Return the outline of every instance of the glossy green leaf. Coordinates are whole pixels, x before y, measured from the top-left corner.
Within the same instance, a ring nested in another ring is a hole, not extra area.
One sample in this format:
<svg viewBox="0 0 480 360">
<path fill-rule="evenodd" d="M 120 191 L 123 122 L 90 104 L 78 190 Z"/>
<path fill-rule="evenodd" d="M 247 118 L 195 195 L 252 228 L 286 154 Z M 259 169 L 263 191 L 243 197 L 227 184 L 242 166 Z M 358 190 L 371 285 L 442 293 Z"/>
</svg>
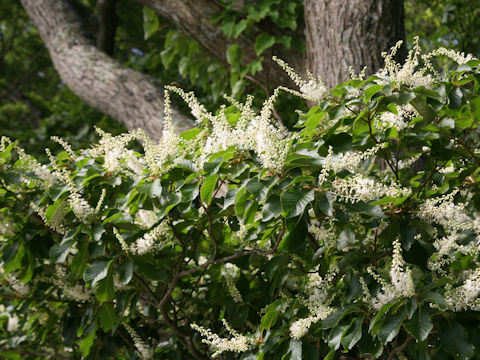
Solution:
<svg viewBox="0 0 480 360">
<path fill-rule="evenodd" d="M 422 307 L 419 307 L 411 319 L 407 321 L 403 324 L 406 330 L 420 342 L 424 341 L 428 336 L 430 332 L 433 328 L 433 324 L 428 313 L 426 309 Z"/>
<path fill-rule="evenodd" d="M 211 175 L 207 177 L 206 177 L 200 191 L 200 195 L 201 199 L 205 204 L 209 204 L 212 198 L 218 179 L 218 175 Z"/>
<path fill-rule="evenodd" d="M 266 33 L 262 33 L 256 37 L 255 45 L 254 47 L 255 53 L 256 53 L 258 57 L 261 53 L 275 44 L 275 37 Z"/>
<path fill-rule="evenodd" d="M 301 190 L 291 191 L 286 192 L 281 196 L 281 200 L 283 211 L 287 213 L 287 217 L 294 217 L 302 214 L 309 203 L 314 200 L 314 190 Z"/>
</svg>

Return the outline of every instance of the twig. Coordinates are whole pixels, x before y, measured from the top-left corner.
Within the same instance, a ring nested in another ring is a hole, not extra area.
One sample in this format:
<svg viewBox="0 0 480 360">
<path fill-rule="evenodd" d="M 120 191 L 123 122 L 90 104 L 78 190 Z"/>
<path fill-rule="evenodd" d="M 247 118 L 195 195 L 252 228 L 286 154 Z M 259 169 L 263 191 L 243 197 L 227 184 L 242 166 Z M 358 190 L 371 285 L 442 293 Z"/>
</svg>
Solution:
<svg viewBox="0 0 480 360">
<path fill-rule="evenodd" d="M 403 351 L 413 339 L 414 338 L 410 335 L 408 335 L 405 341 L 400 345 L 394 348 L 390 353 L 387 359 L 388 360 L 393 360 L 396 354 L 399 352 Z"/>
</svg>

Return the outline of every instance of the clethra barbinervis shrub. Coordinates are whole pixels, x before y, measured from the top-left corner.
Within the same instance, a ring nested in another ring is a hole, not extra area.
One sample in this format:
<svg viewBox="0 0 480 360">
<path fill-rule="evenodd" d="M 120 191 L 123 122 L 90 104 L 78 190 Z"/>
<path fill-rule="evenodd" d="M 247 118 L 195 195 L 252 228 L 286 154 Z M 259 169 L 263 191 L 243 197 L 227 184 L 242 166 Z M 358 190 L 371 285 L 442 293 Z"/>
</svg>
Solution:
<svg viewBox="0 0 480 360">
<path fill-rule="evenodd" d="M 115 137 L 99 130 L 100 141 L 85 150 L 74 150 L 61 139 L 54 138 L 66 151 L 54 155 L 47 149 L 49 164 L 43 164 L 24 152 L 18 143 L 2 137 L 0 148 L 0 348 L 5 359 L 210 359 L 276 360 L 281 359 L 480 359 L 480 189 L 480 60 L 444 49 L 423 54 L 417 43 L 402 66 L 392 60 L 398 45 L 385 58 L 385 67 L 367 80 L 362 73 L 330 90 L 317 78 L 302 79 L 286 64 L 277 58 L 299 89 L 278 88 L 257 112 L 249 96 L 244 104 L 232 98 L 213 115 L 192 94 L 175 87 L 165 87 L 166 111 L 163 138 L 155 144 L 140 129 Z M 299 112 L 294 129 L 286 129 L 274 116 L 275 99 L 284 90 L 316 104 L 306 113 Z M 198 127 L 178 135 L 173 127 L 169 111 L 171 94 L 180 95 L 190 107 Z M 454 69 L 445 74 L 434 68 L 438 56 L 450 57 Z"/>
</svg>

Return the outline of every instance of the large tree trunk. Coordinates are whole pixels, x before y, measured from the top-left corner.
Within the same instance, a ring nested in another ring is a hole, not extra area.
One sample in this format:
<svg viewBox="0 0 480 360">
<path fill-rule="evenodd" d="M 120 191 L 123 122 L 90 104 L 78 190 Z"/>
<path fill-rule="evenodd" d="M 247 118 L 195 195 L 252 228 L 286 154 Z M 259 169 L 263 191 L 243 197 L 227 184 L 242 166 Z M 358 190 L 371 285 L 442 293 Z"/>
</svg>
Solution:
<svg viewBox="0 0 480 360">
<path fill-rule="evenodd" d="M 83 100 L 91 106 L 115 119 L 130 129 L 143 128 L 152 139 L 157 139 L 161 137 L 163 125 L 163 115 L 164 105 L 162 89 L 155 83 L 153 79 L 143 74 L 127 68 L 115 61 L 99 50 L 84 36 L 80 22 L 66 0 L 21 0 L 22 4 L 37 28 L 50 54 L 53 63 L 66 85 Z M 173 110 L 172 117 L 174 124 L 179 131 L 185 130 L 193 126 L 193 122 L 177 111 Z"/>
<path fill-rule="evenodd" d="M 367 75 L 371 75 L 380 69 L 383 63 L 382 52 L 386 51 L 398 41 L 405 39 L 403 0 L 304 0 L 305 20 L 306 24 L 307 66 L 314 75 L 322 78 L 328 87 L 348 79 L 350 65 L 358 74 L 365 66 Z M 404 60 L 406 53 L 406 48 L 404 44 L 397 55 L 397 60 Z"/>
</svg>

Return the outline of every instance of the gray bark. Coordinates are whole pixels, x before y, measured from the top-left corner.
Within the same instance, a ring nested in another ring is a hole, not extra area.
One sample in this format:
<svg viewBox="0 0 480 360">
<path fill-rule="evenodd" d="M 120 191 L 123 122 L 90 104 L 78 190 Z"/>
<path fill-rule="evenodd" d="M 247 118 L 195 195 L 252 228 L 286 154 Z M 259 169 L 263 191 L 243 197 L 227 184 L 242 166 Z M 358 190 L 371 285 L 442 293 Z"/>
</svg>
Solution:
<svg viewBox="0 0 480 360">
<path fill-rule="evenodd" d="M 44 43 L 48 50 L 54 66 L 67 86 L 84 101 L 93 107 L 117 120 L 129 129 L 143 128 L 151 138 L 156 139 L 161 137 L 163 125 L 163 112 L 164 108 L 163 91 L 152 78 L 123 66 L 96 48 L 92 42 L 84 36 L 80 22 L 66 0 L 20 0 L 23 6 L 34 23 Z M 193 122 L 177 111 L 173 110 L 172 117 L 175 127 L 180 131 L 193 127 Z"/>
<path fill-rule="evenodd" d="M 380 69 L 383 64 L 382 52 L 386 51 L 398 41 L 405 39 L 403 0 L 304 0 L 306 30 L 305 28 L 307 51 L 307 67 L 316 76 L 320 76 L 325 82 L 330 87 L 348 79 L 350 65 L 358 73 L 366 66 L 366 75 L 371 75 Z M 397 56 L 396 60 L 403 60 L 406 55 L 406 48 L 403 44 Z"/>
</svg>

